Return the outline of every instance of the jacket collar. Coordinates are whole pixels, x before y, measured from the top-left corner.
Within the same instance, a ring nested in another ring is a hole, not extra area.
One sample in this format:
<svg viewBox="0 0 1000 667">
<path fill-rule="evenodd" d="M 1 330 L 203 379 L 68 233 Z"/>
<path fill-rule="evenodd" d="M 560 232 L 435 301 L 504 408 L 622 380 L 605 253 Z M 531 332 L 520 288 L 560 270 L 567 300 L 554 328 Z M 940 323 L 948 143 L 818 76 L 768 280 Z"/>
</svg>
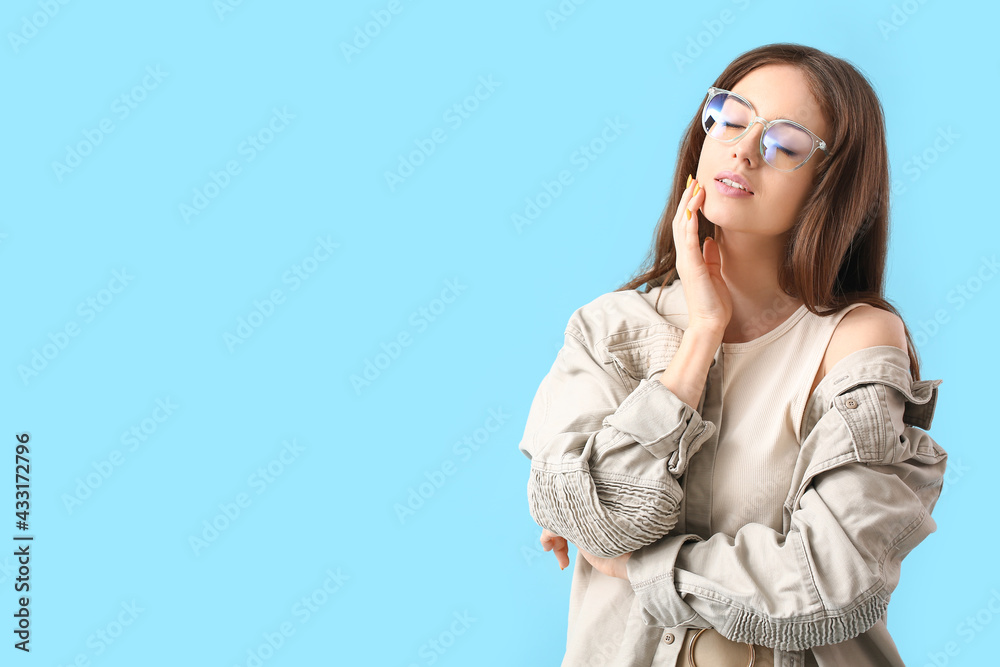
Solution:
<svg viewBox="0 0 1000 667">
<path fill-rule="evenodd" d="M 878 382 L 899 390 L 906 398 L 903 422 L 929 431 L 937 403 L 938 386 L 944 381 L 940 379 L 913 381 L 909 368 L 909 355 L 900 348 L 889 345 L 880 345 L 861 349 L 847 355 L 835 364 L 822 379 L 808 402 L 801 437 L 805 438 L 822 415 L 833 406 L 834 397 L 861 384 Z"/>
</svg>

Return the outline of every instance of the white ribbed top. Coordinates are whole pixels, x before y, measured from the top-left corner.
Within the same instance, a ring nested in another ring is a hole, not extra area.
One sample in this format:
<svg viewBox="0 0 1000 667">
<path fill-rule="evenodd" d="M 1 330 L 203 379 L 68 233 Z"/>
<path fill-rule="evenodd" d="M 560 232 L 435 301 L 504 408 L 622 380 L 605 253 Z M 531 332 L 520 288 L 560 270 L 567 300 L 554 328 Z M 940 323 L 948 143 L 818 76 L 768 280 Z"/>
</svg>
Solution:
<svg viewBox="0 0 1000 667">
<path fill-rule="evenodd" d="M 798 456 L 802 419 L 812 384 L 836 326 L 849 311 L 863 304 L 854 303 L 832 315 L 823 317 L 809 312 L 804 304 L 776 327 L 753 340 L 739 343 L 722 343 L 716 357 L 717 365 L 710 371 L 702 416 L 716 423 L 718 433 L 692 459 L 685 476 L 686 532 L 699 534 L 706 539 L 717 531 L 733 536 L 746 523 L 760 523 L 779 531 L 783 530 L 783 504 L 789 492 L 793 470 Z M 680 280 L 662 289 L 659 311 L 669 313 L 687 312 Z"/>
</svg>

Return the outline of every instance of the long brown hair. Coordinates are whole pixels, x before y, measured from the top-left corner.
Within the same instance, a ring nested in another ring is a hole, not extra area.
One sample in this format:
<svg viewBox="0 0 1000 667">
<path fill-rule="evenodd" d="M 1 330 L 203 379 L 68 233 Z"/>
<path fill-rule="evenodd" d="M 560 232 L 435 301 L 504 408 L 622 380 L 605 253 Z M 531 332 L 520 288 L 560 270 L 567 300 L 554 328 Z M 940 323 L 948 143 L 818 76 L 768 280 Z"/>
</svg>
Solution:
<svg viewBox="0 0 1000 667">
<path fill-rule="evenodd" d="M 790 43 L 764 45 L 739 55 L 711 85 L 730 90 L 748 73 L 767 64 L 788 64 L 798 67 L 805 75 L 809 85 L 831 127 L 826 138 L 831 154 L 823 156 L 815 178 L 815 185 L 790 232 L 784 262 L 779 269 L 778 284 L 789 297 L 802 300 L 810 312 L 822 316 L 831 316 L 852 303 L 865 303 L 893 313 L 902 318 L 896 308 L 883 298 L 888 238 L 890 179 L 883 111 L 879 99 L 866 77 L 848 62 L 811 47 Z M 686 187 L 687 174 L 696 172 L 705 133 L 701 120 L 702 98 L 681 143 L 670 196 L 654 233 L 654 243 L 635 276 L 616 291 L 671 284 L 677 277 L 671 221 Z M 919 380 L 919 362 L 910 332 L 904 321 L 912 379 Z M 699 213 L 699 241 L 714 235 L 714 226 Z"/>
</svg>

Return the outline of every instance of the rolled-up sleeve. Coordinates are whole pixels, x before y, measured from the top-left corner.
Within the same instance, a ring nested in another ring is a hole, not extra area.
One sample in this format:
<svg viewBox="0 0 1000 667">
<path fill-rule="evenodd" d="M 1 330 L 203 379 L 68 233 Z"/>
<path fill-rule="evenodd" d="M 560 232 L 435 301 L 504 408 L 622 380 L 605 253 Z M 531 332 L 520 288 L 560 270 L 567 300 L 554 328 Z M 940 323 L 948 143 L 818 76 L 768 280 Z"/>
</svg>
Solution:
<svg viewBox="0 0 1000 667">
<path fill-rule="evenodd" d="M 594 555 L 609 558 L 631 552 L 666 535 L 676 524 L 683 493 L 675 477 L 684 473 L 689 460 L 715 431 L 715 425 L 681 400 L 656 378 L 644 378 L 631 393 L 612 369 L 596 357 L 594 349 L 581 330 L 569 326 L 554 364 L 542 381 L 530 407 L 520 451 L 531 460 L 528 490 L 529 512 L 536 523 Z"/>
<path fill-rule="evenodd" d="M 799 500 L 790 515 L 790 527 L 785 535 L 762 524 L 748 523 L 733 536 L 716 532 L 707 540 L 695 535 L 671 535 L 635 552 L 626 563 L 627 575 L 641 604 L 644 623 L 669 627 L 696 617 L 704 619 L 730 640 L 757 644 L 785 650 L 797 650 L 845 641 L 867 630 L 884 615 L 891 595 L 898 582 L 903 558 L 937 528 L 930 514 L 940 493 L 947 455 L 925 431 L 911 426 L 886 434 L 881 425 L 901 424 L 904 401 L 894 388 L 868 383 L 837 399 L 841 409 L 828 409 L 801 446 L 807 450 L 825 441 L 845 443 L 845 452 L 872 451 L 884 440 L 894 442 L 897 452 L 883 452 L 883 461 L 862 461 L 857 459 L 819 460 L 812 466 Z M 871 427 L 852 428 L 842 412 L 866 419 Z M 893 399 L 882 403 L 877 397 L 888 395 Z"/>
</svg>

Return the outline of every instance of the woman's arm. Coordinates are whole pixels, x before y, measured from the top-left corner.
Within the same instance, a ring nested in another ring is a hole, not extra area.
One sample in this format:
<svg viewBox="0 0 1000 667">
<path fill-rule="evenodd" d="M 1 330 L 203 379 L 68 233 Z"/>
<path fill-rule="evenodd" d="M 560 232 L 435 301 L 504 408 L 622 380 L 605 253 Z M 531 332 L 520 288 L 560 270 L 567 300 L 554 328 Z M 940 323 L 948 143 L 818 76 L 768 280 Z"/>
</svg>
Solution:
<svg viewBox="0 0 1000 667">
<path fill-rule="evenodd" d="M 721 256 L 713 239 L 707 239 L 703 256 L 697 231 L 698 218 L 692 215 L 705 199 L 691 175 L 672 222 L 678 276 L 688 305 L 688 332 L 676 328 L 676 336 L 666 342 L 674 353 L 661 377 L 643 378 L 631 393 L 606 365 L 612 360 L 598 357 L 596 345 L 604 330 L 576 311 L 567 324 L 565 342 L 551 371 L 543 380 L 532 405 L 520 450 L 532 460 L 528 491 L 530 512 L 537 524 L 599 558 L 616 558 L 661 538 L 676 525 L 683 492 L 675 478 L 684 472 L 690 457 L 714 434 L 716 426 L 700 417 L 706 376 L 732 312 L 732 301 L 721 273 Z M 600 308 L 593 315 L 601 318 Z"/>
<path fill-rule="evenodd" d="M 704 392 L 708 373 L 723 337 L 721 333 L 697 330 L 690 328 L 684 331 L 680 346 L 666 370 L 659 376 L 659 380 L 676 396 L 688 406 L 700 406 Z"/>
<path fill-rule="evenodd" d="M 891 349 L 897 362 L 906 354 L 897 348 L 874 348 L 851 357 L 858 363 L 838 366 L 837 376 L 850 375 L 849 389 L 841 390 L 801 445 L 809 465 L 790 515 L 789 529 L 783 534 L 761 524 L 747 524 L 732 537 L 718 532 L 706 541 L 695 535 L 669 536 L 632 554 L 626 564 L 626 572 L 643 609 L 645 623 L 670 627 L 700 616 L 731 640 L 790 650 L 842 642 L 867 630 L 884 614 L 891 594 L 898 584 L 902 559 L 937 528 L 930 514 L 941 490 L 947 454 L 924 430 L 902 424 L 906 402 L 927 403 L 940 380 L 901 385 L 879 380 L 899 376 L 885 350 Z"/>
<path fill-rule="evenodd" d="M 664 536 L 676 525 L 683 492 L 675 478 L 685 471 L 690 457 L 714 434 L 715 424 L 702 419 L 697 410 L 711 358 L 705 344 L 679 330 L 674 357 L 659 378 L 644 379 L 630 394 L 609 364 L 600 360 L 579 309 L 568 322 L 564 343 L 551 370 L 542 381 L 531 405 L 520 449 L 532 462 L 528 488 L 529 510 L 536 523 L 593 554 L 607 559 L 631 552 Z M 676 387 L 691 403 L 682 400 L 668 385 Z"/>
</svg>

